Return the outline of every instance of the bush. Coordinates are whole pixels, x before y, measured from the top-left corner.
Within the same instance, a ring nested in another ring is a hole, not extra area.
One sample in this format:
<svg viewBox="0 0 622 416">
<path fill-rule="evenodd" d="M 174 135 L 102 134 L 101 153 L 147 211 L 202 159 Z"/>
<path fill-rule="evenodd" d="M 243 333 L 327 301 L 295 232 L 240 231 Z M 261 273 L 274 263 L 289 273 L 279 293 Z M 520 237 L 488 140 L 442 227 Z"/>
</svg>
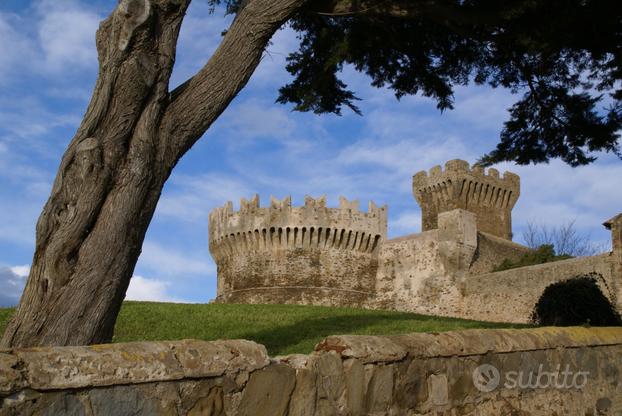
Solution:
<svg viewBox="0 0 622 416">
<path fill-rule="evenodd" d="M 532 320 L 536 325 L 551 326 L 567 326 L 580 325 L 603 326 L 622 326 L 622 320 L 619 314 L 609 300 L 604 295 L 597 284 L 597 278 L 603 277 L 595 273 L 585 275 L 555 283 L 547 287 L 538 301 L 532 315 Z"/>
<path fill-rule="evenodd" d="M 493 268 L 493 272 L 540 264 L 572 258 L 574 256 L 566 255 L 556 255 L 553 245 L 549 244 L 545 244 L 538 247 L 538 248 L 523 255 L 518 260 L 504 259 L 502 263 Z"/>
</svg>

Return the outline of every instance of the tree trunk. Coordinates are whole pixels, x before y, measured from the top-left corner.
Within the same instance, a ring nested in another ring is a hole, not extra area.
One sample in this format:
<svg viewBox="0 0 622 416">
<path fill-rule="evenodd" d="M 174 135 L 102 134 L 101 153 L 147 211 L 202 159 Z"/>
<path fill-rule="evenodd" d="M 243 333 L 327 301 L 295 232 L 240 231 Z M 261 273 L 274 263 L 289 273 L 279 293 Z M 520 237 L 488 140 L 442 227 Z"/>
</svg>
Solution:
<svg viewBox="0 0 622 416">
<path fill-rule="evenodd" d="M 179 159 L 202 135 L 247 82 L 259 62 L 265 46 L 276 31 L 306 0 L 252 0 L 237 16 L 214 55 L 196 75 L 170 94 L 168 84 L 175 57 L 175 49 L 181 22 L 191 0 L 121 0 L 117 8 L 100 26 L 96 37 L 100 68 L 94 93 L 82 123 L 64 155 L 49 198 L 37 223 L 35 252 L 29 278 L 18 308 L 8 326 L 0 343 L 1 347 L 18 347 L 42 345 L 78 345 L 107 342 L 111 340 L 117 315 L 141 250 L 142 243 L 165 182 Z"/>
</svg>

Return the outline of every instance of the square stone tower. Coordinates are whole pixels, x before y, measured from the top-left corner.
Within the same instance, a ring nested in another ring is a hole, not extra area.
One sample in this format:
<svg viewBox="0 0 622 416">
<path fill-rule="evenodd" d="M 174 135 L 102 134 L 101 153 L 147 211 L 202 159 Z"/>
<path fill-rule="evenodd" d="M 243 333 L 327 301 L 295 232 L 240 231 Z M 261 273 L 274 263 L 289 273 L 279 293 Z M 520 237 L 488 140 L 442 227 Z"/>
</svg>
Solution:
<svg viewBox="0 0 622 416">
<path fill-rule="evenodd" d="M 438 228 L 438 214 L 456 209 L 462 209 L 476 214 L 477 230 L 510 240 L 512 239 L 511 212 L 520 194 L 520 179 L 518 175 L 506 171 L 502 178 L 496 169 L 490 168 L 486 174 L 482 167 L 475 166 L 471 168 L 468 162 L 456 159 L 446 162 L 444 172 L 440 165 L 433 167 L 429 172 L 421 171 L 413 176 L 413 193 L 422 210 L 422 231 Z"/>
</svg>

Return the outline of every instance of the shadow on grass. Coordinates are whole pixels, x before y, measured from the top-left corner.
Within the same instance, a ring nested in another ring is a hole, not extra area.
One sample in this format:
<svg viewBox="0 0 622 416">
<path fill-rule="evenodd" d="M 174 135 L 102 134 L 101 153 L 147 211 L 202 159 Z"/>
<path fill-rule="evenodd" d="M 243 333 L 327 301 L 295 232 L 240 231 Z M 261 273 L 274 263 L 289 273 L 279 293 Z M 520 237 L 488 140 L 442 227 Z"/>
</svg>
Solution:
<svg viewBox="0 0 622 416">
<path fill-rule="evenodd" d="M 402 312 L 295 305 L 260 305 L 208 304 L 198 305 L 143 302 L 124 302 L 115 329 L 114 342 L 173 340 L 188 338 L 207 340 L 226 339 L 248 339 L 265 345 L 271 356 L 295 353 L 310 353 L 318 342 L 330 335 L 354 334 L 359 335 L 389 335 L 419 332 L 439 332 L 475 328 L 498 328 L 525 327 L 529 325 L 518 325 L 482 322 L 452 318 L 428 316 Z M 13 309 L 0 309 L 0 334 L 12 313 Z"/>
<path fill-rule="evenodd" d="M 478 328 L 523 328 L 527 325 L 515 325 L 499 323 L 489 323 L 447 318 L 408 314 L 401 314 L 377 312 L 373 315 L 347 315 L 320 317 L 302 320 L 290 324 L 280 325 L 255 331 L 248 331 L 242 334 L 241 338 L 248 339 L 265 345 L 270 355 L 282 355 L 296 353 L 310 353 L 321 340 L 331 335 L 392 335 L 419 332 L 441 332 L 455 330 Z"/>
</svg>

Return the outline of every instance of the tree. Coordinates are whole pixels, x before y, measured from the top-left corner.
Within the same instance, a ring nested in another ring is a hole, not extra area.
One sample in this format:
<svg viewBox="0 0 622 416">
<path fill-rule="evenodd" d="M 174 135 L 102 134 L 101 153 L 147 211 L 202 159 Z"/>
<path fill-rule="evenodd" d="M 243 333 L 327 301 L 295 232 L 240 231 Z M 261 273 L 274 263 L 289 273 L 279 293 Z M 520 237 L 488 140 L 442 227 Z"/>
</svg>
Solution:
<svg viewBox="0 0 622 416">
<path fill-rule="evenodd" d="M 288 21 L 301 37 L 300 50 L 289 57 L 288 69 L 295 79 L 280 90 L 279 102 L 295 104 L 296 110 L 339 113 L 344 105 L 358 112 L 356 95 L 339 79 L 339 71 L 346 63 L 369 75 L 374 86 L 388 85 L 398 97 L 419 92 L 436 99 L 440 110 L 452 108 L 452 87 L 472 81 L 527 92 L 512 109 L 497 148 L 481 161 L 485 164 L 509 159 L 520 163 L 541 162 L 557 156 L 574 165 L 590 163 L 593 151 L 618 152 L 622 90 L 618 82 L 622 77 L 620 13 L 616 0 L 414 0 L 378 1 L 349 0 L 208 0 L 212 7 L 223 3 L 236 16 L 214 54 L 197 74 L 170 92 L 169 85 L 179 31 L 190 0 L 121 0 L 113 12 L 101 24 L 96 36 L 100 72 L 86 114 L 63 156 L 51 193 L 36 225 L 36 245 L 30 275 L 19 306 L 3 336 L 0 346 L 65 345 L 107 342 L 111 339 L 116 317 L 138 257 L 144 236 L 163 186 L 178 161 L 206 131 L 248 81 L 273 33 Z M 601 109 L 604 93 L 610 93 L 609 108 Z"/>
<path fill-rule="evenodd" d="M 535 249 L 546 245 L 550 245 L 558 255 L 575 257 L 584 256 L 591 256 L 599 253 L 605 251 L 604 248 L 597 245 L 592 242 L 589 234 L 580 233 L 577 229 L 574 221 L 569 221 L 557 226 L 550 226 L 529 222 L 522 234 L 523 239 L 528 247 Z"/>
</svg>

